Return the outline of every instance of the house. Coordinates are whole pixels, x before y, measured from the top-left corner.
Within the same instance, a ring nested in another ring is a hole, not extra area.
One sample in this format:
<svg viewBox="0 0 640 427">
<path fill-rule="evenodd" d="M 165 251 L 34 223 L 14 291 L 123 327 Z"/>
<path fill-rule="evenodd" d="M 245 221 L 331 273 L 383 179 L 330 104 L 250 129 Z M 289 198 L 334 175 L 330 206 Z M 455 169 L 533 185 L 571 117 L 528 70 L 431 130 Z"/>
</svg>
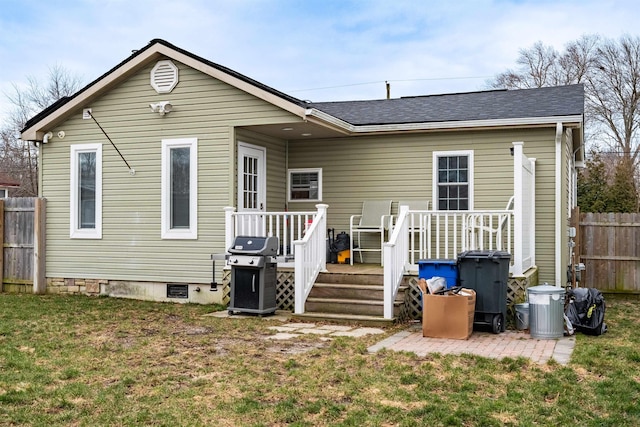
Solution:
<svg viewBox="0 0 640 427">
<path fill-rule="evenodd" d="M 64 98 L 30 120 L 22 131 L 23 140 L 35 141 L 40 147 L 40 196 L 47 199 L 46 240 L 46 275 L 50 293 L 61 290 L 167 300 L 168 284 L 188 285 L 188 302 L 222 302 L 223 290 L 209 290 L 213 272 L 211 254 L 225 252 L 236 233 L 273 233 L 281 237 L 281 254 L 291 254 L 296 246 L 295 259 L 283 259 L 295 270 L 296 296 L 303 300 L 318 272 L 325 264 L 326 227 L 348 232 L 350 216 L 360 213 L 363 200 L 388 199 L 400 224 L 407 218 L 396 202 L 409 199 L 430 200 L 433 210 L 423 214 L 436 233 L 447 233 L 448 214 L 456 213 L 449 224 L 467 221 L 470 213 L 509 215 L 508 243 L 518 261 L 514 275 L 562 286 L 570 260 L 568 225 L 572 207 L 576 204 L 576 169 L 583 164 L 583 89 L 581 85 L 511 91 L 500 90 L 365 101 L 312 103 L 295 98 L 157 38 L 69 98 Z M 423 257 L 450 257 L 470 244 L 444 243 L 471 230 L 456 224 L 450 236 L 422 235 Z M 394 293 L 399 278 L 416 262 L 406 256 L 407 232 L 397 227 L 387 238 L 400 243 L 401 250 L 385 263 Z M 365 262 L 378 262 L 392 252 L 366 255 Z M 515 170 L 523 164 L 531 172 L 527 182 Z M 505 210 L 512 195 L 515 199 L 514 208 Z M 306 274 L 306 263 L 316 263 Z"/>
<path fill-rule="evenodd" d="M 6 173 L 0 172 L 0 199 L 7 198 L 9 197 L 12 190 L 19 187 L 19 182 L 12 178 Z"/>
</svg>

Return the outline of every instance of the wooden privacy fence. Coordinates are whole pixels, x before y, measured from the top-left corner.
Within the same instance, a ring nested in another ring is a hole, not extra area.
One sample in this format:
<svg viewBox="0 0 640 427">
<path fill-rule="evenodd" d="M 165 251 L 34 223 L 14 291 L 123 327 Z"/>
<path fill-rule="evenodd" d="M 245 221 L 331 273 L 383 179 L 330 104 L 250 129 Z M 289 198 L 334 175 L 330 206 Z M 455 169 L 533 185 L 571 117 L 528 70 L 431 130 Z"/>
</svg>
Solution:
<svg viewBox="0 0 640 427">
<path fill-rule="evenodd" d="M 640 213 L 582 213 L 580 216 L 577 245 L 580 262 L 585 264 L 586 270 L 582 272 L 582 281 L 580 286 L 597 288 L 603 292 L 614 293 L 640 293 Z"/>
<path fill-rule="evenodd" d="M 45 230 L 46 200 L 38 198 L 9 198 L 0 200 L 0 290 L 20 290 L 33 287 L 33 293 L 46 293 L 45 267 Z"/>
</svg>

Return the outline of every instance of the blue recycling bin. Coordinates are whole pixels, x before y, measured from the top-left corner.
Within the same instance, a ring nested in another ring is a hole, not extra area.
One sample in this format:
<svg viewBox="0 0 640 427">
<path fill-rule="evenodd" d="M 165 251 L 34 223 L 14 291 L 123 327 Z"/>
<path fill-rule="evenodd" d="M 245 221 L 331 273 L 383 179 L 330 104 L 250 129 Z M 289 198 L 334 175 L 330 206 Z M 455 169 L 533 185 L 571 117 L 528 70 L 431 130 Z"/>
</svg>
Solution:
<svg viewBox="0 0 640 427">
<path fill-rule="evenodd" d="M 443 277 L 446 281 L 446 288 L 448 289 L 457 286 L 459 277 L 457 261 L 456 260 L 442 259 L 432 259 L 428 260 L 418 260 L 418 271 L 420 279 L 430 279 L 433 277 Z"/>
</svg>

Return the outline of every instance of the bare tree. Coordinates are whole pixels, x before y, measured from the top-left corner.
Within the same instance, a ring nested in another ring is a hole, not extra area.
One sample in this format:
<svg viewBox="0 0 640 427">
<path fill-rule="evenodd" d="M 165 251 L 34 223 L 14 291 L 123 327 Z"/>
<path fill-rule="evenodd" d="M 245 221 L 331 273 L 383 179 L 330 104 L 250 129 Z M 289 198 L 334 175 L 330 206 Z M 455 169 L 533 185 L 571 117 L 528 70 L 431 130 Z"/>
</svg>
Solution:
<svg viewBox="0 0 640 427">
<path fill-rule="evenodd" d="M 585 121 L 589 143 L 597 145 L 605 145 L 609 151 L 616 151 L 626 158 L 631 160 L 635 168 L 639 164 L 640 146 L 638 139 L 638 128 L 640 124 L 640 112 L 638 104 L 640 100 L 640 37 L 623 36 L 618 40 L 603 39 L 596 35 L 586 35 L 577 40 L 566 45 L 564 52 L 560 53 L 553 48 L 538 42 L 528 49 L 521 50 L 517 62 L 519 66 L 516 70 L 509 70 L 500 74 L 488 82 L 488 87 L 512 89 L 564 85 L 581 83 L 585 85 Z"/>
<path fill-rule="evenodd" d="M 587 76 L 585 88 L 588 96 L 586 102 L 591 118 L 597 125 L 598 135 L 603 142 L 612 149 L 618 151 L 634 168 L 637 166 L 640 147 L 638 143 L 640 120 L 640 37 L 623 36 L 618 42 L 611 40 L 606 40 L 598 47 L 594 71 Z"/>
<path fill-rule="evenodd" d="M 517 60 L 518 68 L 498 74 L 494 79 L 487 82 L 488 86 L 492 88 L 518 89 L 547 87 L 583 83 L 587 75 L 595 66 L 595 52 L 600 37 L 593 35 L 586 35 L 576 41 L 567 44 L 563 53 L 558 52 L 555 48 L 545 45 L 541 42 L 537 42 L 530 49 L 521 49 Z"/>
<path fill-rule="evenodd" d="M 30 118 L 64 97 L 69 96 L 78 91 L 81 86 L 81 79 L 77 76 L 73 76 L 61 66 L 57 65 L 49 69 L 48 80 L 44 84 L 33 77 L 27 77 L 27 84 L 24 88 L 14 84 L 12 93 L 5 95 L 13 107 L 13 109 L 4 123 L 0 124 L 0 170 L 14 180 L 20 183 L 20 187 L 11 194 L 18 196 L 37 196 L 38 190 L 37 149 L 30 142 L 19 140 L 19 133 Z"/>
<path fill-rule="evenodd" d="M 487 83 L 488 87 L 493 88 L 516 89 L 535 88 L 583 83 L 590 72 L 597 67 L 597 48 L 601 41 L 600 37 L 596 35 L 585 35 L 576 41 L 568 43 L 565 47 L 565 51 L 561 53 L 551 46 L 547 46 L 539 41 L 530 48 L 526 49 L 521 49 L 517 60 L 518 68 L 501 73 Z"/>
</svg>

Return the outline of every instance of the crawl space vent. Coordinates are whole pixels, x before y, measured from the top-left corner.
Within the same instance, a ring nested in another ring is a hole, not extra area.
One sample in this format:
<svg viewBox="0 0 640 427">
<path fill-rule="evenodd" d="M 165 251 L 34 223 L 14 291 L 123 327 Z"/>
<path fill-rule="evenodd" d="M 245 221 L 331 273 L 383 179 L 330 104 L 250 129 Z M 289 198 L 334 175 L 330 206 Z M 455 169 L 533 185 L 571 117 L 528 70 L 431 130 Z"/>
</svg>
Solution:
<svg viewBox="0 0 640 427">
<path fill-rule="evenodd" d="M 188 285 L 176 284 L 167 284 L 167 298 L 188 298 Z"/>
<path fill-rule="evenodd" d="M 169 93 L 174 89 L 178 82 L 178 69 L 172 61 L 168 60 L 161 60 L 155 65 L 151 71 L 150 82 L 151 86 L 159 93 Z"/>
</svg>

